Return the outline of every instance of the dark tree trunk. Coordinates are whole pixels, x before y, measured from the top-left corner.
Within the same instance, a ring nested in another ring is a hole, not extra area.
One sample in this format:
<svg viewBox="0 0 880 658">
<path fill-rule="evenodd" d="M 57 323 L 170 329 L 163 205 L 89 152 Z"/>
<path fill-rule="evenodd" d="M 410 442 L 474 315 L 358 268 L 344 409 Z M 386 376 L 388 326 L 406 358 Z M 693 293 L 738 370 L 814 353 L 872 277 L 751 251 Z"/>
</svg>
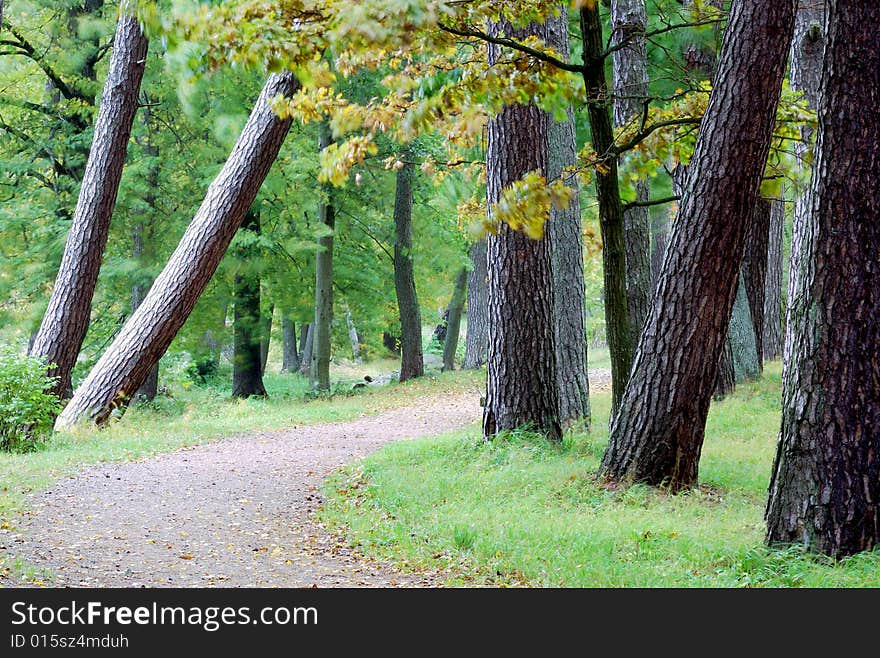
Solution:
<svg viewBox="0 0 880 658">
<path fill-rule="evenodd" d="M 302 345 L 301 354 L 302 361 L 301 372 L 304 375 L 308 375 L 310 370 L 310 365 L 312 361 L 312 357 L 314 345 L 314 336 L 315 332 L 314 327 L 314 323 L 307 323 L 303 330 L 303 337 L 304 341 Z"/>
<path fill-rule="evenodd" d="M 880 124 L 877 113 L 880 92 L 880 4 L 855 0 L 828 0 L 828 42 L 824 56 L 816 164 L 817 179 L 812 184 L 811 230 L 806 247 L 802 295 L 796 298 L 790 316 L 793 345 L 784 369 L 782 426 L 767 506 L 768 543 L 798 543 L 809 549 L 839 558 L 880 546 L 880 261 L 880 194 L 877 183 L 880 178 Z"/>
<path fill-rule="evenodd" d="M 495 235 L 488 236 L 488 325 L 489 329 L 487 393 L 483 418 L 483 435 L 487 439 L 502 431 L 528 425 L 555 440 L 561 440 L 553 317 L 554 299 L 551 245 L 548 239 L 534 240 L 502 223 Z M 534 105 L 513 105 L 505 108 L 487 123 L 487 198 L 490 216 L 504 189 L 528 173 L 537 170 L 546 176 L 549 116 Z M 540 35 L 544 26 L 532 26 L 524 31 L 512 31 L 507 23 L 505 33 L 517 32 L 517 36 Z M 497 47 L 489 46 L 489 65 L 494 65 L 501 55 Z"/>
<path fill-rule="evenodd" d="M 462 268 L 456 278 L 451 300 L 448 307 L 448 322 L 443 347 L 443 371 L 450 371 L 455 369 L 455 356 L 458 344 L 460 329 L 460 324 L 466 293 L 469 272 L 467 268 Z"/>
<path fill-rule="evenodd" d="M 587 4 L 580 8 L 580 23 L 583 43 L 584 71 L 592 146 L 601 157 L 601 167 L 595 170 L 595 182 L 599 208 L 600 229 L 603 246 L 603 262 L 606 332 L 612 367 L 612 412 L 618 408 L 628 379 L 633 361 L 632 333 L 630 329 L 626 271 L 626 243 L 623 212 L 619 188 L 617 155 L 615 151 L 613 127 L 609 110 L 610 97 L 605 72 L 603 53 L 606 47 L 597 3 Z"/>
<path fill-rule="evenodd" d="M 360 350 L 360 340 L 355 326 L 352 317 L 350 309 L 346 309 L 346 324 L 350 343 L 352 351 L 352 358 L 357 363 L 361 363 Z"/>
<path fill-rule="evenodd" d="M 297 347 L 297 340 L 295 322 L 286 312 L 282 317 L 282 339 L 283 343 L 282 356 L 282 372 L 289 373 L 298 371 L 301 365 L 300 357 L 300 353 Z"/>
<path fill-rule="evenodd" d="M 765 296 L 770 227 L 773 202 L 767 199 L 759 199 L 756 207 L 755 216 L 751 230 L 747 238 L 742 267 L 749 308 L 754 330 L 757 366 L 759 372 L 763 370 L 763 349 Z"/>
<path fill-rule="evenodd" d="M 401 358 L 400 381 L 422 376 L 424 372 L 420 313 L 413 270 L 412 249 L 412 221 L 414 166 L 411 153 L 405 152 L 401 156 L 404 164 L 397 170 L 394 212 L 395 238 L 394 253 L 394 281 L 400 318 L 401 334 Z"/>
<path fill-rule="evenodd" d="M 270 108 L 269 100 L 279 95 L 292 95 L 300 86 L 292 73 L 271 75 L 227 161 L 209 188 L 199 209 L 163 270 L 159 275 L 138 310 L 131 316 L 113 342 L 98 361 L 57 420 L 56 428 L 68 428 L 84 419 L 101 425 L 115 408 L 124 408 L 131 393 L 139 387 L 186 320 L 215 270 L 268 172 L 290 127 L 291 121 L 279 119 Z"/>
<path fill-rule="evenodd" d="M 310 362 L 310 375 L 312 387 L 318 390 L 330 390 L 331 333 L 333 314 L 333 259 L 335 220 L 335 210 L 332 185 L 326 184 L 321 189 L 322 200 L 319 209 L 319 221 L 324 225 L 326 234 L 319 239 L 320 248 L 316 255 L 315 319 L 313 340 Z M 319 129 L 319 152 L 325 149 L 333 142 L 329 123 L 323 121 Z"/>
<path fill-rule="evenodd" d="M 68 397 L 71 392 L 71 375 L 89 325 L 91 305 L 125 160 L 128 141 L 137 107 L 137 97 L 144 70 L 148 43 L 136 18 L 128 12 L 133 8 L 126 1 L 118 23 L 109 70 L 96 121 L 92 144 L 82 181 L 77 204 L 61 263 L 47 309 L 30 354 L 44 359 L 47 364 L 54 364 L 48 372 L 59 378 L 53 392 L 60 397 Z"/>
<path fill-rule="evenodd" d="M 673 226 L 662 273 L 622 404 L 613 420 L 609 444 L 600 468 L 607 478 L 667 486 L 676 491 L 696 484 L 706 419 L 737 286 L 741 260 L 767 158 L 794 20 L 794 0 L 774 3 L 744 0 L 733 5 L 724 39 L 715 85 L 696 145 L 679 214 Z"/>
<path fill-rule="evenodd" d="M 470 253 L 472 265 L 468 280 L 467 315 L 466 348 L 464 362 L 462 366 L 465 369 L 476 369 L 486 363 L 488 340 L 488 283 L 487 260 L 487 241 L 483 239 L 476 242 L 471 246 Z"/>
<path fill-rule="evenodd" d="M 764 300 L 764 318 L 762 344 L 764 360 L 778 359 L 782 355 L 783 347 L 782 281 L 783 277 L 783 227 L 785 216 L 785 204 L 781 201 L 773 201 L 771 208 L 771 217 L 769 233 Z"/>
<path fill-rule="evenodd" d="M 260 352 L 261 374 L 265 375 L 271 341 L 271 332 L 275 306 L 272 302 L 261 316 L 260 335 Z"/>
<path fill-rule="evenodd" d="M 435 327 L 432 333 L 431 341 L 443 346 L 446 338 L 449 319 L 449 308 L 447 307 L 444 311 L 440 322 Z"/>
<path fill-rule="evenodd" d="M 647 47 L 645 35 L 647 18 L 645 0 L 611 0 L 612 38 L 614 44 L 626 43 L 625 47 L 613 53 L 614 93 L 614 123 L 617 128 L 640 120 L 644 113 L 648 95 Z M 652 290 L 650 248 L 650 216 L 648 207 L 633 207 L 623 212 L 626 252 L 626 287 L 631 346 L 635 346 L 647 316 Z M 649 197 L 649 182 L 645 176 L 635 183 L 636 201 L 647 201 Z"/>
<path fill-rule="evenodd" d="M 734 365 L 734 360 L 732 346 L 730 340 L 725 340 L 723 344 L 721 355 L 719 359 L 718 370 L 715 381 L 715 385 L 713 395 L 716 400 L 721 400 L 734 392 L 736 384 L 736 375 Z"/>
<path fill-rule="evenodd" d="M 587 366 L 588 356 L 585 323 L 585 290 L 584 281 L 582 225 L 579 201 L 576 195 L 566 209 L 552 209 L 545 239 L 550 240 L 554 308 L 552 314 L 553 322 L 560 424 L 582 421 L 585 427 L 589 427 L 590 417 L 589 384 Z M 566 184 L 577 192 L 578 187 L 576 176 L 564 169 L 577 166 L 577 146 L 573 111 L 569 109 L 567 118 L 561 122 L 548 117 L 547 181 L 558 180 L 564 176 Z M 568 27 L 568 7 L 563 5 L 559 18 L 548 18 L 546 25 L 547 35 L 546 42 L 567 58 L 570 51 Z"/>
<path fill-rule="evenodd" d="M 233 359 L 232 396 L 236 398 L 261 397 L 267 395 L 262 379 L 263 367 L 261 355 L 261 331 L 262 327 L 260 279 L 259 274 L 251 265 L 259 257 L 259 249 L 256 245 L 256 240 L 251 238 L 248 245 L 236 248 L 239 264 L 239 270 L 234 277 L 233 302 L 234 307 L 233 318 Z M 239 231 L 247 231 L 258 235 L 260 231 L 259 214 L 252 209 L 247 212 Z"/>
</svg>

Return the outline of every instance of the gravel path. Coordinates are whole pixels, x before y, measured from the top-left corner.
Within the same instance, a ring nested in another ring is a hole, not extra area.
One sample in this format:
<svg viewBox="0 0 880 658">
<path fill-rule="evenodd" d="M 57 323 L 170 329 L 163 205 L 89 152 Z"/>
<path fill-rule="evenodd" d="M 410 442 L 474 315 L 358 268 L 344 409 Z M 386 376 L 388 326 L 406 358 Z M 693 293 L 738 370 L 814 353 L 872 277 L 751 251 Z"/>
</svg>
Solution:
<svg viewBox="0 0 880 658">
<path fill-rule="evenodd" d="M 311 516 L 320 501 L 318 492 L 322 480 L 338 467 L 362 457 L 391 441 L 443 433 L 469 425 L 481 416 L 477 398 L 473 393 L 430 398 L 415 407 L 401 408 L 351 422 L 295 427 L 280 432 L 245 435 L 136 462 L 96 465 L 57 483 L 52 490 L 34 496 L 6 548 L 38 569 L 52 574 L 45 584 L 78 587 L 189 587 L 430 586 L 438 583 L 432 574 L 405 574 L 356 554 L 316 525 Z"/>
</svg>

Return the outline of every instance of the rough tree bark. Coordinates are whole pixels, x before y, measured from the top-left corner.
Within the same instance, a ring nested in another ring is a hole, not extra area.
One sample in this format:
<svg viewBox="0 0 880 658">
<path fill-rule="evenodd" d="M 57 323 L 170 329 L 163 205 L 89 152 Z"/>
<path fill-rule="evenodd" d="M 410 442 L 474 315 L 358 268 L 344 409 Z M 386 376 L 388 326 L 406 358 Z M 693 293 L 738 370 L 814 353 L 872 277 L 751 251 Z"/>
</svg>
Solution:
<svg viewBox="0 0 880 658">
<path fill-rule="evenodd" d="M 414 276 L 412 254 L 412 224 L 413 186 L 415 167 L 410 152 L 403 152 L 401 156 L 402 166 L 397 169 L 394 211 L 395 241 L 393 262 L 394 266 L 394 281 L 400 318 L 401 334 L 401 365 L 399 378 L 401 382 L 411 378 L 423 376 L 424 370 L 422 347 L 421 320 Z"/>
<path fill-rule="evenodd" d="M 300 357 L 300 353 L 297 347 L 297 339 L 295 322 L 286 311 L 282 317 L 282 339 L 283 343 L 282 354 L 282 372 L 289 373 L 298 371 L 301 365 Z"/>
<path fill-rule="evenodd" d="M 790 312 L 792 346 L 784 369 L 782 426 L 771 482 L 767 511 L 768 543 L 798 543 L 809 549 L 839 558 L 880 546 L 880 259 L 880 193 L 876 184 L 880 178 L 880 122 L 877 109 L 880 104 L 880 14 L 879 3 L 854 0 L 828 0 L 827 44 L 824 57 L 815 176 L 811 189 L 812 207 L 803 270 L 802 290 Z"/>
<path fill-rule="evenodd" d="M 561 209 L 552 208 L 545 238 L 550 241 L 554 308 L 552 313 L 553 321 L 560 423 L 565 424 L 580 421 L 588 428 L 591 414 L 589 396 L 588 361 L 588 347 L 585 325 L 585 287 L 584 282 L 582 224 L 579 201 L 576 194 L 568 207 Z M 567 185 L 577 191 L 578 187 L 576 175 L 564 169 L 577 166 L 577 149 L 574 113 L 570 107 L 567 118 L 559 122 L 548 116 L 547 150 L 547 180 L 553 181 L 564 177 Z M 562 6 L 559 17 L 550 17 L 546 23 L 546 41 L 567 61 L 570 50 L 567 6 Z"/>
<path fill-rule="evenodd" d="M 733 306 L 728 326 L 727 340 L 731 351 L 733 370 L 736 384 L 757 379 L 760 374 L 758 354 L 754 326 L 752 318 L 743 269 L 741 268 L 739 274 Z"/>
<path fill-rule="evenodd" d="M 763 350 L 765 293 L 771 217 L 773 202 L 768 199 L 760 198 L 756 206 L 752 227 L 747 238 L 742 265 L 742 271 L 749 311 L 753 326 L 754 340 L 756 348 L 755 356 L 758 373 L 763 371 Z"/>
<path fill-rule="evenodd" d="M 626 282 L 626 245 L 623 212 L 619 188 L 617 154 L 615 150 L 612 122 L 609 112 L 610 96 L 606 79 L 603 53 L 606 49 L 598 3 L 587 3 L 581 5 L 580 16 L 584 62 L 583 77 L 585 83 L 592 145 L 603 166 L 597 169 L 594 175 L 599 208 L 600 231 L 603 245 L 603 267 L 607 342 L 611 359 L 612 381 L 612 412 L 618 408 L 628 379 L 633 361 L 633 343 L 630 329 Z"/>
<path fill-rule="evenodd" d="M 614 123 L 617 128 L 639 120 L 644 114 L 648 96 L 647 46 L 645 35 L 647 19 L 645 0 L 611 0 L 612 41 L 616 45 L 626 43 L 625 47 L 613 53 L 614 103 Z M 651 296 L 650 215 L 648 207 L 633 207 L 623 211 L 626 257 L 626 285 L 631 344 L 635 346 L 647 315 Z M 649 197 L 649 181 L 643 176 L 635 185 L 637 201 L 646 202 Z"/>
<path fill-rule="evenodd" d="M 496 234 L 488 236 L 488 324 L 487 391 L 483 417 L 483 436 L 488 439 L 501 431 L 528 425 L 555 440 L 561 440 L 553 317 L 554 299 L 551 246 L 548 239 L 534 240 L 502 223 Z M 487 199 L 490 216 L 504 189 L 528 173 L 537 170 L 546 177 L 549 116 L 534 104 L 508 106 L 489 120 L 487 130 Z M 541 36 L 545 26 L 533 25 L 524 30 L 512 30 L 508 23 L 501 27 L 493 25 L 491 30 L 522 38 L 532 35 Z M 489 66 L 495 65 L 501 55 L 499 47 L 489 45 Z"/>
<path fill-rule="evenodd" d="M 735 295 L 746 235 L 749 230 L 768 153 L 794 19 L 794 0 L 770 3 L 757 0 L 743 0 L 733 5 L 724 38 L 715 85 L 696 145 L 678 218 L 673 226 L 662 273 L 622 404 L 613 420 L 609 444 L 602 461 L 601 472 L 609 479 L 669 486 L 674 492 L 696 484 L 706 418 Z"/>
<path fill-rule="evenodd" d="M 486 359 L 488 343 L 488 283 L 487 260 L 487 244 L 484 238 L 471 245 L 470 254 L 472 266 L 468 279 L 466 348 L 464 362 L 462 366 L 465 369 L 476 369 L 486 363 Z"/>
<path fill-rule="evenodd" d="M 333 259 L 335 220 L 335 210 L 332 185 L 324 184 L 321 191 L 322 198 L 319 208 L 319 221 L 324 225 L 326 234 L 319 239 L 319 250 L 316 255 L 315 318 L 313 329 L 312 348 L 310 362 L 310 377 L 312 387 L 318 390 L 330 390 L 331 331 L 333 315 Z M 319 128 L 319 152 L 325 149 L 333 142 L 329 122 L 323 121 Z"/>
<path fill-rule="evenodd" d="M 455 369 L 455 356 L 458 344 L 460 329 L 460 324 L 466 293 L 469 273 L 467 268 L 462 268 L 456 278 L 452 296 L 448 308 L 448 317 L 443 349 L 443 371 L 450 371 Z"/>
<path fill-rule="evenodd" d="M 782 299 L 783 263 L 783 228 L 785 216 L 785 205 L 783 201 L 772 201 L 768 245 L 764 299 L 764 317 L 762 342 L 763 348 L 763 360 L 770 360 L 777 359 L 782 355 L 783 347 L 783 322 Z"/>
<path fill-rule="evenodd" d="M 128 141 L 137 107 L 137 97 L 144 70 L 148 43 L 134 15 L 136 2 L 123 2 L 114 40 L 113 52 L 96 122 L 92 144 L 82 181 L 76 208 L 61 263 L 46 312 L 30 352 L 50 363 L 49 374 L 59 377 L 53 392 L 60 397 L 69 397 L 71 390 L 71 375 L 89 325 L 91 305 L 125 160 Z"/>
<path fill-rule="evenodd" d="M 235 250 L 239 261 L 238 270 L 235 274 L 233 288 L 233 357 L 232 394 L 233 398 L 263 397 L 267 395 L 262 378 L 263 368 L 261 354 L 261 294 L 260 275 L 251 264 L 259 257 L 259 248 L 256 243 L 256 237 L 260 232 L 260 220 L 257 212 L 250 208 L 246 214 L 238 233 L 249 232 L 255 234 L 248 239 L 249 244 L 237 246 Z"/>
<path fill-rule="evenodd" d="M 268 101 L 279 95 L 292 95 L 300 86 L 292 73 L 271 75 L 227 161 L 209 188 L 199 209 L 172 255 L 137 311 L 131 316 L 113 342 L 98 361 L 57 420 L 56 429 L 63 429 L 85 420 L 102 424 L 115 408 L 124 408 L 131 393 L 139 387 L 149 371 L 165 351 L 189 315 L 220 261 L 271 166 L 289 129 L 291 121 L 279 119 L 270 108 Z"/>
</svg>

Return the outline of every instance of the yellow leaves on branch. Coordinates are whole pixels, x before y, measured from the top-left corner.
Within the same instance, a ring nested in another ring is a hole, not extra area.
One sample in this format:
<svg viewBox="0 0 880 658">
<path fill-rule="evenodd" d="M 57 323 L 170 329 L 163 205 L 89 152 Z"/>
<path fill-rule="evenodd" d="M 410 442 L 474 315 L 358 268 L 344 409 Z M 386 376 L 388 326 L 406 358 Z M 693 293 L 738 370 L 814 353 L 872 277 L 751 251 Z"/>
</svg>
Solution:
<svg viewBox="0 0 880 658">
<path fill-rule="evenodd" d="M 527 174 L 504 189 L 498 201 L 490 209 L 486 216 L 485 229 L 492 234 L 496 234 L 502 222 L 533 239 L 541 239 L 552 208 L 561 209 L 567 208 L 577 194 L 576 190 L 568 186 L 560 179 L 549 183 L 537 170 Z"/>
<path fill-rule="evenodd" d="M 375 155 L 378 149 L 369 136 L 355 136 L 342 143 L 332 143 L 321 152 L 320 161 L 321 169 L 319 180 L 324 183 L 328 182 L 338 187 L 342 186 L 347 179 L 352 168 L 362 163 L 368 156 Z"/>
</svg>

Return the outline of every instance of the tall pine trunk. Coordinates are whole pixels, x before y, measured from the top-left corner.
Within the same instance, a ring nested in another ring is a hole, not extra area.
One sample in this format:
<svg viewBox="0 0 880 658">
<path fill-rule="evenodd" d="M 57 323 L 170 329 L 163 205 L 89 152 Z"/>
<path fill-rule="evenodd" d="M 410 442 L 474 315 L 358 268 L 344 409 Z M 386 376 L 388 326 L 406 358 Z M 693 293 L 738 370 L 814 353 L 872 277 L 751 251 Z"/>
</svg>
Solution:
<svg viewBox="0 0 880 658">
<path fill-rule="evenodd" d="M 463 369 L 476 369 L 486 363 L 488 340 L 488 283 L 487 260 L 487 243 L 484 238 L 471 245 L 470 254 L 472 266 L 468 279 L 466 348 Z"/>
<path fill-rule="evenodd" d="M 450 371 L 455 369 L 455 356 L 459 340 L 460 324 L 465 298 L 469 273 L 467 268 L 462 268 L 456 278 L 452 296 L 448 308 L 448 317 L 443 347 L 443 371 Z"/>
<path fill-rule="evenodd" d="M 138 310 L 131 316 L 113 342 L 98 361 L 56 421 L 56 428 L 63 429 L 85 420 L 101 425 L 115 408 L 124 408 L 133 391 L 137 390 L 149 371 L 161 357 L 188 317 L 219 263 L 274 161 L 292 121 L 278 119 L 268 102 L 279 95 L 291 96 L 300 86 L 293 74 L 271 74 L 227 161 L 210 186 L 198 211 Z"/>
<path fill-rule="evenodd" d="M 400 318 L 401 334 L 401 356 L 400 381 L 422 376 L 424 372 L 422 345 L 421 318 L 414 277 L 412 253 L 412 225 L 413 187 L 415 167 L 410 152 L 405 152 L 401 154 L 402 166 L 398 168 L 396 176 L 396 189 L 394 209 L 395 242 L 394 249 L 394 280 Z"/>
<path fill-rule="evenodd" d="M 255 234 L 247 239 L 245 245 L 237 247 L 238 269 L 234 276 L 233 303 L 233 360 L 232 396 L 236 398 L 260 397 L 267 396 L 262 377 L 263 371 L 261 349 L 261 302 L 260 275 L 253 265 L 259 256 L 259 249 L 256 238 L 260 232 L 260 223 L 259 214 L 251 208 L 247 213 L 238 233 L 249 232 Z"/>
<path fill-rule="evenodd" d="M 487 391 L 483 419 L 483 436 L 489 439 L 499 432 L 527 425 L 558 441 L 561 437 L 553 318 L 554 300 L 551 242 L 547 239 L 534 240 L 502 223 L 495 234 L 488 236 L 488 326 Z M 534 105 L 510 105 L 489 120 L 487 130 L 487 199 L 490 216 L 504 189 L 528 173 L 536 170 L 546 176 L 549 116 Z M 507 24 L 502 28 L 493 24 L 492 29 L 523 38 L 530 35 L 541 35 L 544 27 L 533 25 L 525 30 L 514 30 Z M 489 45 L 489 65 L 494 65 L 501 56 L 499 48 Z"/>
<path fill-rule="evenodd" d="M 692 159 L 678 217 L 673 226 L 662 273 L 622 403 L 613 420 L 609 443 L 600 470 L 610 479 L 668 486 L 676 491 L 696 484 L 706 419 L 737 286 L 741 260 L 767 158 L 794 20 L 794 0 L 769 3 L 757 0 L 743 0 L 733 5 L 724 38 L 716 80 Z"/>
<path fill-rule="evenodd" d="M 319 250 L 316 255 L 315 318 L 313 326 L 312 349 L 310 357 L 310 375 L 312 387 L 318 390 L 329 390 L 330 386 L 331 333 L 333 314 L 333 259 L 335 220 L 335 210 L 332 186 L 326 183 L 321 190 L 322 199 L 319 208 L 319 220 L 325 228 L 325 233 L 319 240 Z M 319 151 L 326 149 L 332 142 L 332 136 L 329 124 L 325 121 L 319 127 Z"/>
<path fill-rule="evenodd" d="M 772 360 L 781 357 L 783 349 L 783 324 L 782 301 L 783 266 L 783 234 L 785 215 L 785 205 L 783 201 L 772 201 L 768 245 L 764 299 L 764 318 L 762 343 L 764 360 Z"/>
<path fill-rule="evenodd" d="M 30 351 L 30 355 L 41 357 L 50 365 L 49 373 L 59 378 L 52 391 L 61 398 L 71 394 L 71 375 L 90 322 L 91 305 L 125 160 L 128 142 L 138 104 L 137 98 L 145 66 L 148 43 L 135 16 L 136 2 L 123 2 L 114 40 L 113 52 L 96 122 L 93 139 L 81 185 L 77 204 L 61 263 L 46 312 Z"/>
<path fill-rule="evenodd" d="M 784 369 L 782 424 L 767 508 L 768 543 L 794 543 L 839 558 L 880 546 L 880 259 L 880 188 L 880 156 L 877 149 L 880 142 L 880 4 L 858 0 L 828 0 L 827 44 L 824 56 L 815 177 L 811 189 L 810 229 L 803 254 L 801 290 L 789 314 L 792 343 Z"/>
<path fill-rule="evenodd" d="M 759 198 L 752 227 L 747 239 L 742 266 L 742 270 L 753 329 L 756 349 L 756 361 L 759 374 L 763 369 L 763 349 L 765 294 L 771 217 L 773 202 L 768 199 Z"/>
</svg>

